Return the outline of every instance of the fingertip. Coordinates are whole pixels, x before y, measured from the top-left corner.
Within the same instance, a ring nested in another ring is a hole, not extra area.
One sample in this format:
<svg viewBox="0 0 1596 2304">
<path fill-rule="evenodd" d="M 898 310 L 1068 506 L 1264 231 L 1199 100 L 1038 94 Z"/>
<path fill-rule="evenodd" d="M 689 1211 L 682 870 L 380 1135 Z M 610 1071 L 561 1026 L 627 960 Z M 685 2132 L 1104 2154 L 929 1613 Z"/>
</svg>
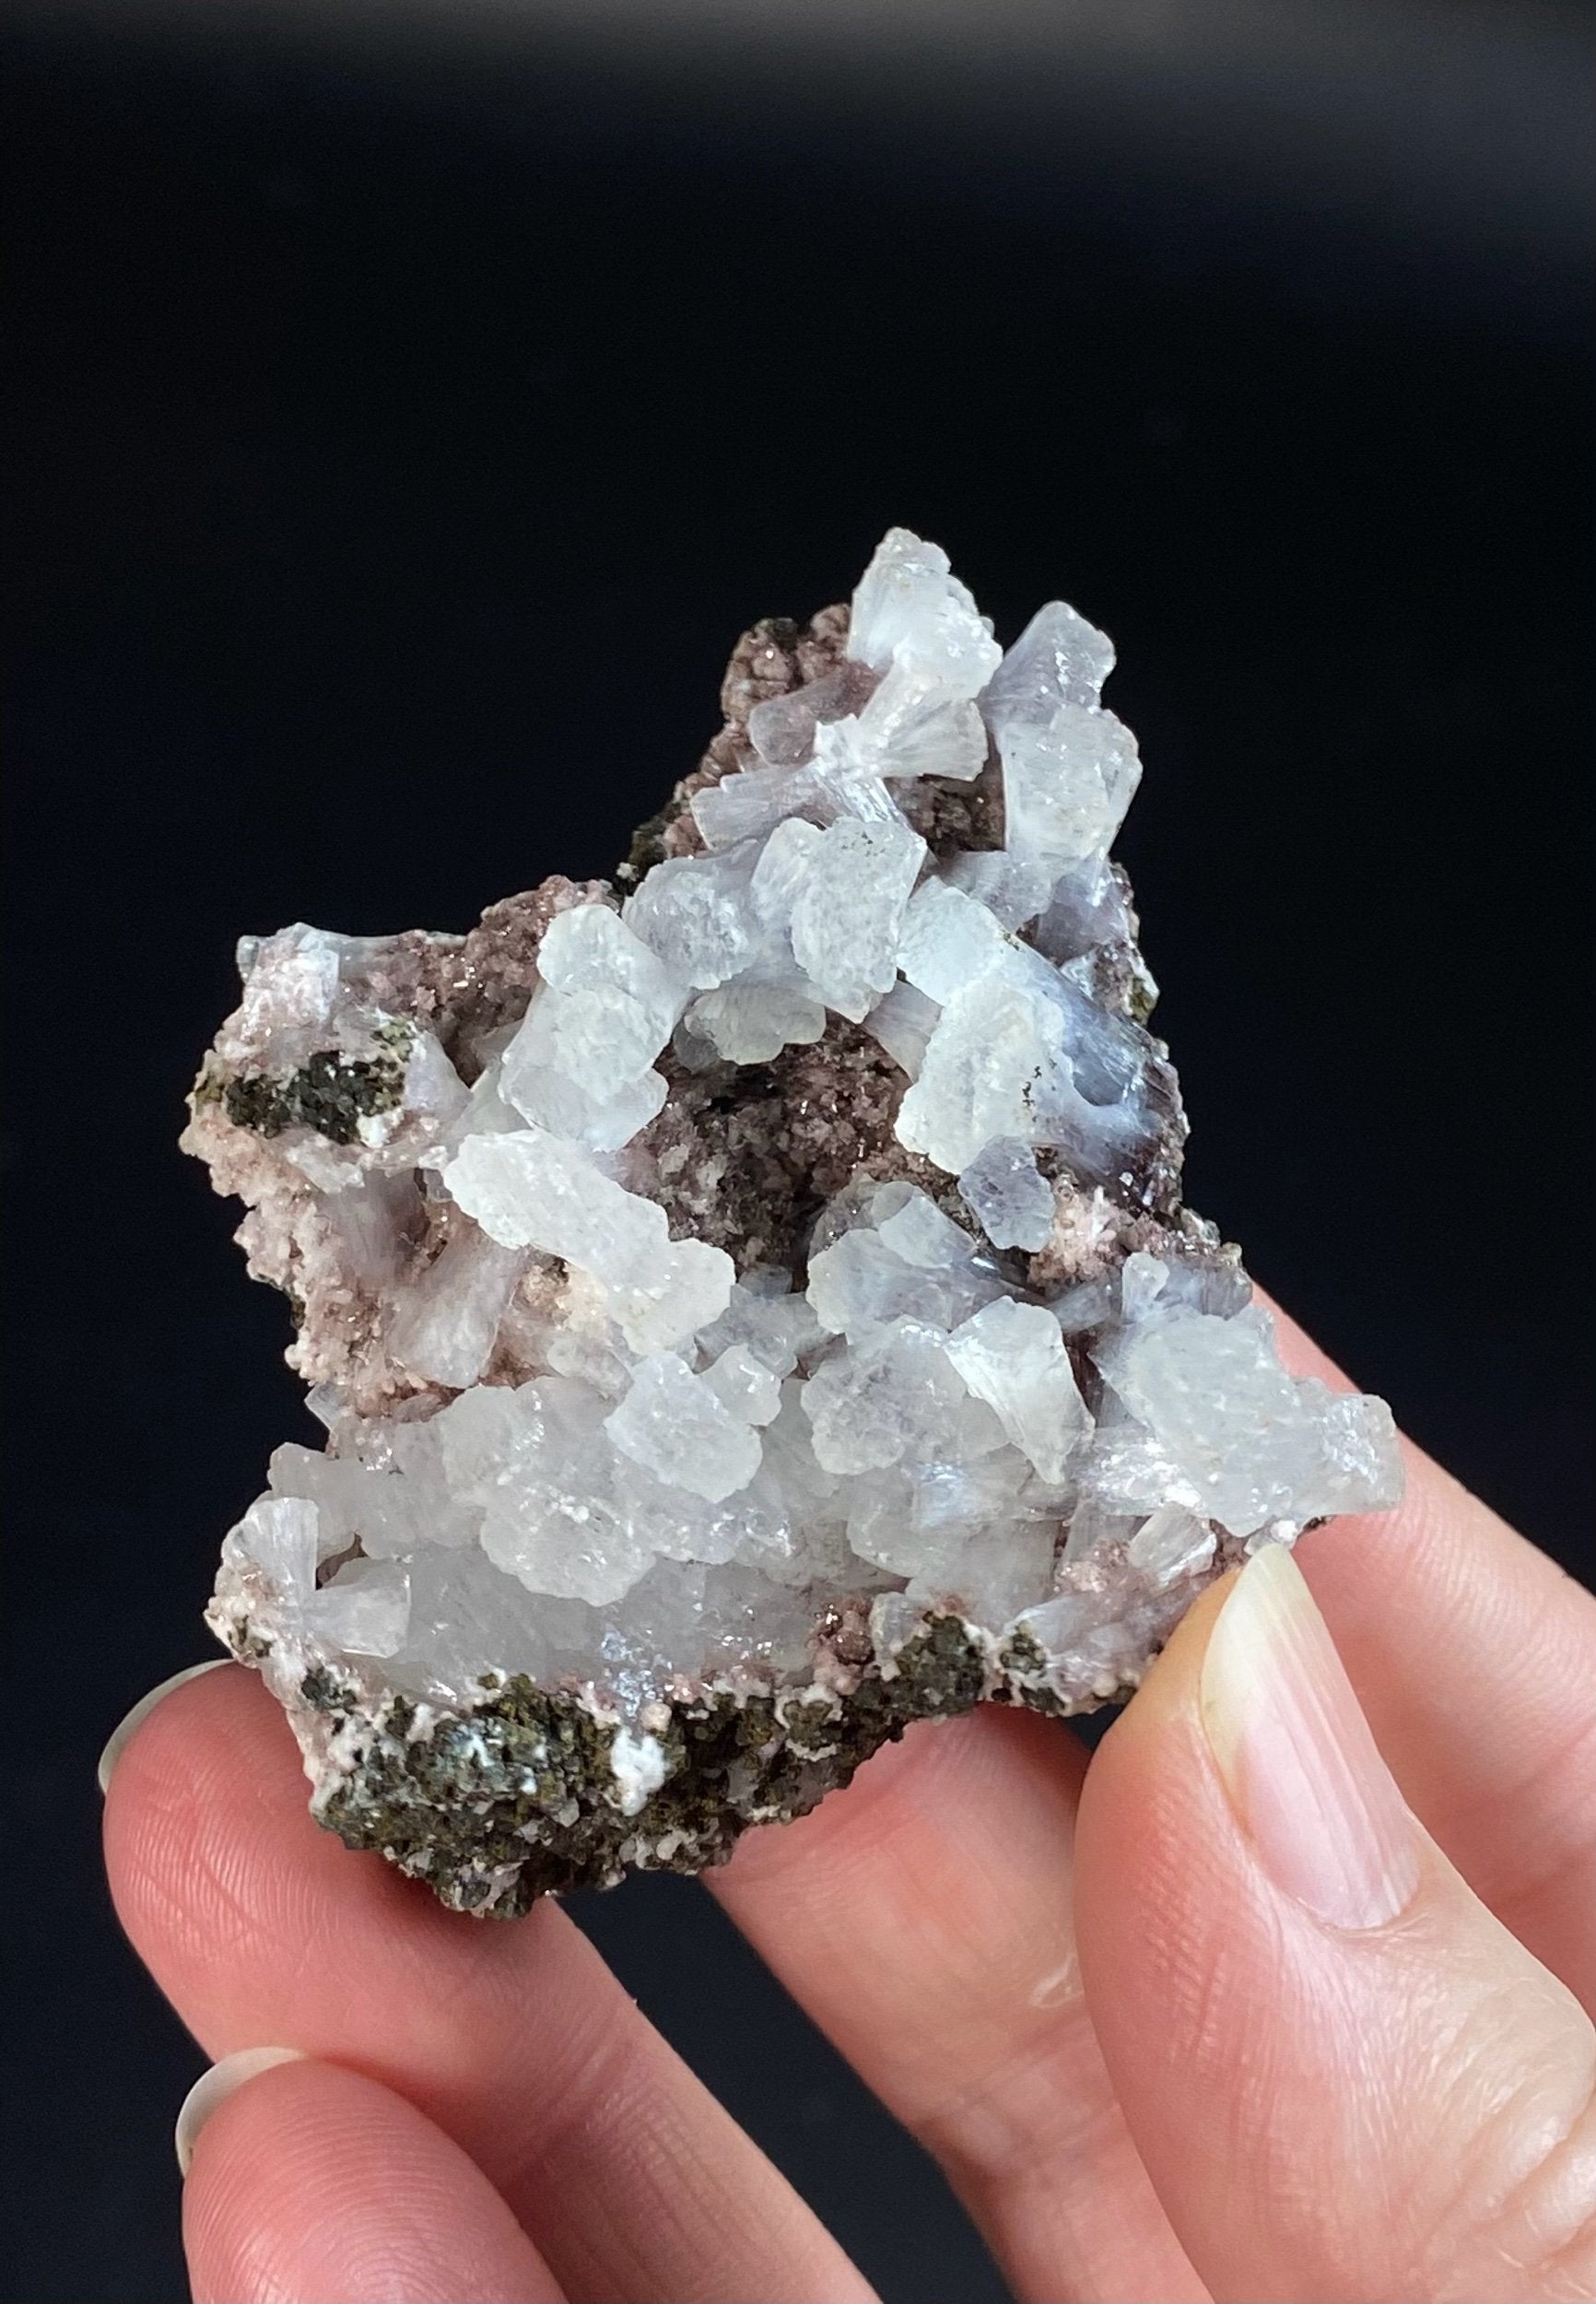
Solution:
<svg viewBox="0 0 1596 2304">
<path fill-rule="evenodd" d="M 276 2051 L 254 2051 L 225 2061 L 231 2067 L 269 2055 L 248 2073 L 233 2070 L 196 2135 L 183 2198 L 183 2232 L 195 2304 L 266 2304 L 286 2298 L 312 2298 L 324 2304 L 448 2304 L 467 2296 L 476 2304 L 560 2304 L 560 2290 L 537 2251 L 475 2163 L 411 2103 L 380 2083 L 343 2067 Z"/>
<path fill-rule="evenodd" d="M 1123 1707 L 1101 1740 L 1086 1781 L 1088 1798 L 1095 1780 L 1100 1780 L 1109 1760 L 1118 1765 L 1142 1739 L 1167 1728 L 1175 1718 L 1199 1719 L 1202 1665 L 1215 1622 L 1238 1580 L 1238 1570 L 1232 1569 L 1207 1586 L 1187 1610 L 1159 1653 L 1155 1657 L 1136 1692 Z"/>
<path fill-rule="evenodd" d="M 97 1779 L 102 1798 L 109 1793 L 112 1776 L 124 1750 L 152 1714 L 177 1689 L 199 1678 L 226 1668 L 233 1661 L 226 1656 L 208 1659 L 181 1670 L 157 1685 L 130 1708 L 107 1739 L 97 1763 Z"/>
<path fill-rule="evenodd" d="M 1227 1910 L 1244 1863 L 1238 1827 L 1212 1762 L 1202 1725 L 1202 1670 L 1215 1627 L 1237 1581 L 1234 1570 L 1206 1589 L 1184 1616 L 1136 1692 L 1104 1736 L 1086 1773 L 1077 1816 L 1074 1910 L 1087 2001 L 1102 2003 L 1105 2029 L 1128 2011 L 1134 2022 L 1150 2006 L 1146 1972 L 1164 1964 L 1160 1940 L 1171 1909 L 1204 1915 Z"/>
<path fill-rule="evenodd" d="M 237 2051 L 209 2066 L 194 2084 L 180 2107 L 174 2127 L 174 2149 L 181 2175 L 186 2180 L 192 2167 L 195 2147 L 205 2126 L 228 2098 L 247 2082 L 279 2064 L 301 2060 L 301 2051 L 290 2048 L 265 2046 Z"/>
</svg>

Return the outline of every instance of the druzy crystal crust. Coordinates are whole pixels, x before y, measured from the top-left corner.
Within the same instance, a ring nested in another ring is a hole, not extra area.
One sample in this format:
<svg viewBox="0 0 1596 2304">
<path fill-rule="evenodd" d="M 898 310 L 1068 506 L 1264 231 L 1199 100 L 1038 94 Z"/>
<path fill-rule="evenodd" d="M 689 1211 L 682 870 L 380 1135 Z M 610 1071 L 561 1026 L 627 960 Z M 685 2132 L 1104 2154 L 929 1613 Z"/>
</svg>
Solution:
<svg viewBox="0 0 1596 2304">
<path fill-rule="evenodd" d="M 1391 1503 L 1400 1484 L 1389 1411 L 1286 1374 L 1237 1255 L 1178 1196 L 1184 1121 L 1113 840 L 1141 773 L 1133 737 L 1099 699 L 1113 650 L 1073 608 L 1049 604 L 1005 654 L 938 547 L 891 531 L 846 607 L 755 627 L 732 658 L 722 733 L 609 885 L 557 879 L 492 908 L 468 935 L 352 938 L 298 925 L 239 947 L 244 994 L 203 1067 L 185 1142 L 251 1209 L 239 1233 L 252 1272 L 287 1290 L 324 1448 L 280 1447 L 263 1495 L 227 1538 L 210 1623 L 282 1700 L 303 1748 L 316 1816 L 355 1846 L 377 1848 L 463 1910 L 511 1914 L 542 1891 L 717 1861 L 746 1825 L 801 1814 L 909 1722 L 995 1699 L 1064 1714 L 1128 1692 L 1203 1585 L 1250 1550 L 1333 1513 Z"/>
</svg>

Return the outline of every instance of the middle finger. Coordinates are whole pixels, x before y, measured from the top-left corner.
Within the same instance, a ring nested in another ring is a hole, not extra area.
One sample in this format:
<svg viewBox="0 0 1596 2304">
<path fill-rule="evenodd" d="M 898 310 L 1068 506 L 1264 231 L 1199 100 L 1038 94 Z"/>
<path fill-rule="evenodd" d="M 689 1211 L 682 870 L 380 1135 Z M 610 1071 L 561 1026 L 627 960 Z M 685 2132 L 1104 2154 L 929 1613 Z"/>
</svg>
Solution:
<svg viewBox="0 0 1596 2304">
<path fill-rule="evenodd" d="M 988 1707 L 959 1720 L 914 1727 L 806 1819 L 748 1835 L 725 1869 L 708 1876 L 717 1897 L 792 1993 L 886 2104 L 936 2157 L 977 2220 L 1019 2296 L 1059 2303 L 1157 2298 L 1168 2304 L 1198 2304 L 1207 2294 L 1170 2229 L 1124 2126 L 1081 1994 L 1071 1916 L 1072 1842 L 1085 1751 L 1055 1722 Z"/>
</svg>

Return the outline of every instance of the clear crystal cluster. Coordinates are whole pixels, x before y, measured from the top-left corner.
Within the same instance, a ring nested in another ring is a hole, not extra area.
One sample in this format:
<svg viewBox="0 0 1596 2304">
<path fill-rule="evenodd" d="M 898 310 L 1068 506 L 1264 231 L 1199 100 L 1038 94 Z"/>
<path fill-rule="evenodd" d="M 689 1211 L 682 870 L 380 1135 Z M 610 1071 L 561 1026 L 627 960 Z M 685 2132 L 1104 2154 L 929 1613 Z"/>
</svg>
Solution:
<svg viewBox="0 0 1596 2304">
<path fill-rule="evenodd" d="M 1100 701 L 1110 643 L 1062 603 L 1045 605 L 1005 654 L 938 547 L 891 531 L 844 611 L 754 629 L 732 662 L 723 733 L 612 887 L 557 880 L 491 911 L 470 935 L 357 939 L 299 926 L 241 946 L 243 999 L 205 1063 L 186 1141 L 251 1207 L 241 1235 L 255 1272 L 289 1290 L 324 1449 L 280 1447 L 264 1493 L 227 1538 L 212 1623 L 271 1682 L 299 1733 L 322 1818 L 475 1910 L 517 1910 L 534 1893 L 646 1864 L 712 1862 L 747 1822 L 798 1813 L 908 1719 L 994 1697 L 1068 1712 L 1128 1690 L 1203 1583 L 1242 1553 L 1330 1514 L 1392 1502 L 1399 1481 L 1389 1411 L 1286 1374 L 1237 1256 L 1178 1200 L 1183 1119 L 1166 1051 L 1144 1029 L 1154 995 L 1112 842 L 1141 772 L 1132 735 Z"/>
</svg>

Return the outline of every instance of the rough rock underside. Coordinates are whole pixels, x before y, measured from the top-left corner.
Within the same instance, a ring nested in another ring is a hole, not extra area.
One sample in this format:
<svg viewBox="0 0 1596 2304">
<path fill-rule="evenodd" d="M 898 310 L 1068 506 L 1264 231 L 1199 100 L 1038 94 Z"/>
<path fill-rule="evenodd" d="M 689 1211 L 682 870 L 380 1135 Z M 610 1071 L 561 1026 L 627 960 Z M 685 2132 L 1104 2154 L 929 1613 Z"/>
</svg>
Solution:
<svg viewBox="0 0 1596 2304">
<path fill-rule="evenodd" d="M 557 879 L 491 908 L 470 934 L 349 937 L 298 925 L 239 947 L 244 995 L 203 1066 L 185 1142 L 250 1208 L 240 1233 L 252 1273 L 287 1291 L 325 1448 L 280 1447 L 264 1493 L 227 1538 L 210 1623 L 282 1700 L 303 1748 L 316 1816 L 352 1845 L 378 1849 L 462 1910 L 512 1915 L 542 1892 L 717 1861 L 747 1825 L 802 1814 L 908 1722 L 998 1699 L 1068 1714 L 1127 1693 L 1202 1586 L 1248 1551 L 1332 1513 L 1393 1502 L 1399 1480 L 1389 1411 L 1286 1375 L 1235 1251 L 1179 1203 L 1183 1116 L 1123 876 L 1109 852 L 1141 772 L 1132 735 L 1099 700 L 1110 643 L 1065 605 L 1045 605 L 1005 655 L 939 547 L 892 531 L 846 607 L 755 627 L 732 658 L 722 733 L 609 885 Z"/>
</svg>

